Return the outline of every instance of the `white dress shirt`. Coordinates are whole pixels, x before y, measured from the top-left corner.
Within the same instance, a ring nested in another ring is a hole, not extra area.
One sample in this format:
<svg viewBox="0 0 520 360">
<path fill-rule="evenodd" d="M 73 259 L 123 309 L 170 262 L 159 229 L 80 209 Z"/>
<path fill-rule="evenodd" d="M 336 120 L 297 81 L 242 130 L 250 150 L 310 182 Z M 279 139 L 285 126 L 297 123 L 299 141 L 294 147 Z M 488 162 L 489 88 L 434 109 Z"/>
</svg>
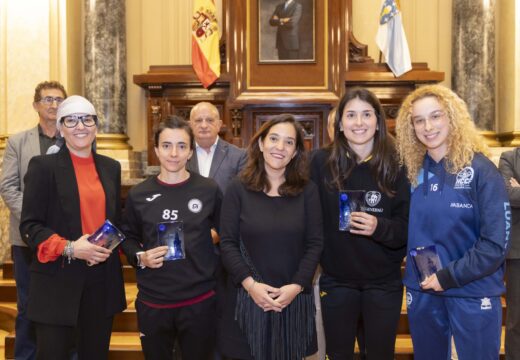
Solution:
<svg viewBox="0 0 520 360">
<path fill-rule="evenodd" d="M 196 149 L 198 165 L 199 170 L 199 174 L 205 177 L 209 177 L 210 169 L 213 158 L 219 138 L 218 136 L 215 142 L 210 148 L 209 153 L 201 147 L 196 143 Z"/>
</svg>

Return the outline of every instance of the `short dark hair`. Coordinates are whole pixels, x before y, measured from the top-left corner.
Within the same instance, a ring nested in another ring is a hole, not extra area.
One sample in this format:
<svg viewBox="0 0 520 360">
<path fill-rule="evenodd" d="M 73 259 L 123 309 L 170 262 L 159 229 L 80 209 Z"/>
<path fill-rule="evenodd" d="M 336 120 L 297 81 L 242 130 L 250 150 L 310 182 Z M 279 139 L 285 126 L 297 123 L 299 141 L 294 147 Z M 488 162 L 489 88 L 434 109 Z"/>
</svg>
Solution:
<svg viewBox="0 0 520 360">
<path fill-rule="evenodd" d="M 45 82 L 41 82 L 36 86 L 34 94 L 34 102 L 39 102 L 41 99 L 41 91 L 45 89 L 56 89 L 60 90 L 63 94 L 65 99 L 66 97 L 67 99 L 67 93 L 64 87 L 60 82 L 56 81 L 43 81 Z"/>
<path fill-rule="evenodd" d="M 189 144 L 191 150 L 195 148 L 195 141 L 193 132 L 188 122 L 181 117 L 176 115 L 169 115 L 167 119 L 160 123 L 158 125 L 155 129 L 154 134 L 154 146 L 158 148 L 160 134 L 166 129 L 180 129 L 186 131 L 189 136 L 190 140 Z"/>
<path fill-rule="evenodd" d="M 286 123 L 292 124 L 296 132 L 296 154 L 293 159 L 289 162 L 285 170 L 285 181 L 278 189 L 279 194 L 283 196 L 295 196 L 302 192 L 308 181 L 308 175 L 307 156 L 304 145 L 304 139 L 303 130 L 301 126 L 291 114 L 281 114 L 273 117 L 262 126 L 253 137 L 250 142 L 248 149 L 248 159 L 246 165 L 240 175 L 240 179 L 249 190 L 256 191 L 270 191 L 271 185 L 267 176 L 263 154 L 260 150 L 259 141 L 263 141 L 267 136 L 271 128 L 277 124 Z"/>
</svg>

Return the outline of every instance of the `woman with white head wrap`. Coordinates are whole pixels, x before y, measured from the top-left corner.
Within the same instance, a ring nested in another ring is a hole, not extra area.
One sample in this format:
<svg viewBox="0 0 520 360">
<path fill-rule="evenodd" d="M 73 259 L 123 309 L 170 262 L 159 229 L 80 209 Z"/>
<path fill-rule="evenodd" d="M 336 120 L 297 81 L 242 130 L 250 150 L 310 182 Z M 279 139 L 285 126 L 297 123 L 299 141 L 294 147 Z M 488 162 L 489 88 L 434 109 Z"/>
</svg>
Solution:
<svg viewBox="0 0 520 360">
<path fill-rule="evenodd" d="M 117 253 L 91 243 L 86 239 L 108 219 L 113 223 L 118 224 L 120 213 L 120 166 L 117 161 L 95 153 L 92 146 L 97 132 L 98 119 L 93 105 L 86 99 L 80 96 L 70 96 L 59 106 L 57 114 L 57 127 L 63 140 L 62 145 L 52 148 L 51 155 L 38 156 L 31 160 L 25 179 L 25 188 L 20 229 L 23 238 L 34 252 L 29 293 L 28 318 L 35 323 L 37 339 L 37 359 L 69 359 L 71 350 L 76 349 L 79 359 L 107 359 L 113 317 L 115 313 L 123 311 L 126 306 L 120 260 Z"/>
</svg>

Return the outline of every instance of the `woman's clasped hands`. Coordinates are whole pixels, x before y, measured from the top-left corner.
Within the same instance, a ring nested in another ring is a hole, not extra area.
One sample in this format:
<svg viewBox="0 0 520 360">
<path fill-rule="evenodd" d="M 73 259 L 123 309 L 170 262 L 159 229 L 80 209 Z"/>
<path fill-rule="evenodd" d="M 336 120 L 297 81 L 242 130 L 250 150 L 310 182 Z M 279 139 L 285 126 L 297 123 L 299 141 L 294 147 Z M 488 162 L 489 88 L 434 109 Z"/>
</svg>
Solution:
<svg viewBox="0 0 520 360">
<path fill-rule="evenodd" d="M 291 303 L 298 294 L 302 291 L 302 287 L 297 284 L 291 284 L 285 285 L 279 288 L 276 288 L 266 284 L 255 281 L 252 277 L 247 277 L 242 283 L 243 286 L 255 303 L 266 312 L 269 311 L 273 311 L 280 312 Z"/>
</svg>

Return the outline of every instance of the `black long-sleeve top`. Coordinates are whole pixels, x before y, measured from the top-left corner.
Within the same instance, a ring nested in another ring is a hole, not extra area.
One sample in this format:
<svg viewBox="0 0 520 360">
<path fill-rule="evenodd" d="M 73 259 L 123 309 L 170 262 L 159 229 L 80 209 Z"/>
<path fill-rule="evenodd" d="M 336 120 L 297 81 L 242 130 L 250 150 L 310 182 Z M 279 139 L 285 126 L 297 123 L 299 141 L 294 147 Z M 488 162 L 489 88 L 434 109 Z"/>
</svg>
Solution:
<svg viewBox="0 0 520 360">
<path fill-rule="evenodd" d="M 212 180 L 192 172 L 188 180 L 178 184 L 163 184 L 155 177 L 149 178 L 131 189 L 128 195 L 121 229 L 127 237 L 122 246 L 130 264 L 136 267 L 136 253 L 154 248 L 159 246 L 157 228 L 159 223 L 182 220 L 184 232 L 185 259 L 164 262 L 161 268 L 137 268 L 138 299 L 156 304 L 169 304 L 192 299 L 216 288 L 215 273 L 219 259 L 215 253 L 211 235 L 211 228 L 218 228 L 219 217 L 222 195 L 218 185 Z"/>
<path fill-rule="evenodd" d="M 338 190 L 330 187 L 331 173 L 326 163 L 329 154 L 328 150 L 323 149 L 316 152 L 311 163 L 311 177 L 318 186 L 321 199 L 324 229 L 324 248 L 321 260 L 321 265 L 325 274 L 329 275 L 339 282 L 352 284 L 375 283 L 383 281 L 400 279 L 400 266 L 406 252 L 408 215 L 409 210 L 410 190 L 405 171 L 401 170 L 394 185 L 395 196 L 391 197 L 380 190 L 367 162 L 363 162 L 357 165 L 343 185 L 343 190 L 364 190 L 372 196 L 373 201 L 366 205 L 365 212 L 377 217 L 378 222 L 374 234 L 369 237 L 339 230 L 339 197 Z"/>
<path fill-rule="evenodd" d="M 277 287 L 293 283 L 303 286 L 306 291 L 310 291 L 314 273 L 317 267 L 322 248 L 322 222 L 318 192 L 315 183 L 309 182 L 305 187 L 303 192 L 297 196 L 271 197 L 262 192 L 249 191 L 237 178 L 228 187 L 224 198 L 221 215 L 221 251 L 223 262 L 236 286 L 253 273 L 244 260 L 240 251 L 240 240 L 242 240 L 255 268 L 265 283 Z"/>
</svg>

